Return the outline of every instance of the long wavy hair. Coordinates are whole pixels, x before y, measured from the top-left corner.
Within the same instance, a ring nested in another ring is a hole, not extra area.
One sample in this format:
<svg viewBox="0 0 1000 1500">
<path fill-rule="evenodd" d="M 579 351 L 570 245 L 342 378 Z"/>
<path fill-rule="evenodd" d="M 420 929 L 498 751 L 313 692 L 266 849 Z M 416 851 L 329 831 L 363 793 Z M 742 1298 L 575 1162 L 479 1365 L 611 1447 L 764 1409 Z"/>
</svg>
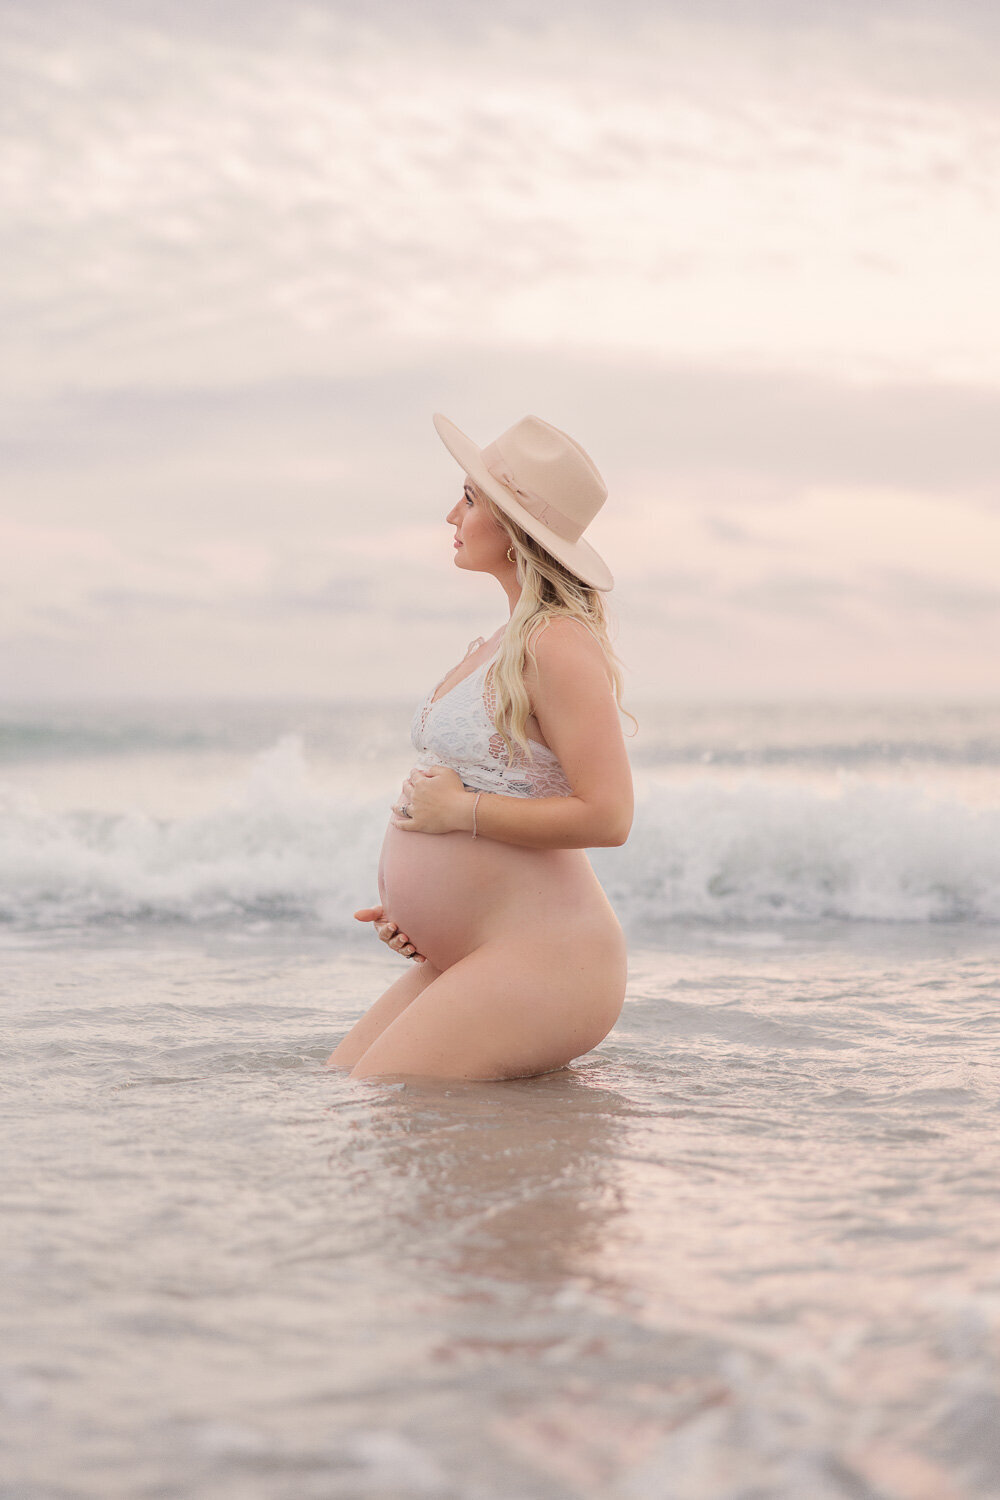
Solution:
<svg viewBox="0 0 1000 1500">
<path fill-rule="evenodd" d="M 638 729 L 636 718 L 622 706 L 623 678 L 620 662 L 611 645 L 608 614 L 602 593 L 583 582 L 556 559 L 483 492 L 476 491 L 497 524 L 508 536 L 515 556 L 521 592 L 506 629 L 500 654 L 487 673 L 486 689 L 493 702 L 493 719 L 512 761 L 522 755 L 531 760 L 532 752 L 525 728 L 532 711 L 524 680 L 527 658 L 534 660 L 533 642 L 540 629 L 551 619 L 567 617 L 578 621 L 594 636 L 604 653 L 618 706 Z"/>
</svg>

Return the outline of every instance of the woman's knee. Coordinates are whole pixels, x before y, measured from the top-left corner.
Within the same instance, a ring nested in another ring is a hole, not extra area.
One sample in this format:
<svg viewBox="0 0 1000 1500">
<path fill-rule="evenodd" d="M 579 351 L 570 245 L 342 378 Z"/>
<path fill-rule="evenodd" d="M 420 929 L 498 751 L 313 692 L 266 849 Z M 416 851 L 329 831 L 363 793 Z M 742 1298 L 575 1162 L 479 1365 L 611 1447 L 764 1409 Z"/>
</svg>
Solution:
<svg viewBox="0 0 1000 1500">
<path fill-rule="evenodd" d="M 591 967 L 554 963 L 550 952 L 540 964 L 537 954 L 516 953 L 507 946 L 486 945 L 447 970 L 374 1039 L 351 1071 L 352 1078 L 399 1075 L 496 1080 L 531 1076 L 555 1070 L 591 1050 L 609 1033 L 621 1008 L 621 994 L 611 965 L 603 985 Z"/>
<path fill-rule="evenodd" d="M 390 986 L 341 1041 L 327 1060 L 327 1066 L 352 1068 L 374 1042 L 440 974 L 428 963 L 415 965 Z"/>
</svg>

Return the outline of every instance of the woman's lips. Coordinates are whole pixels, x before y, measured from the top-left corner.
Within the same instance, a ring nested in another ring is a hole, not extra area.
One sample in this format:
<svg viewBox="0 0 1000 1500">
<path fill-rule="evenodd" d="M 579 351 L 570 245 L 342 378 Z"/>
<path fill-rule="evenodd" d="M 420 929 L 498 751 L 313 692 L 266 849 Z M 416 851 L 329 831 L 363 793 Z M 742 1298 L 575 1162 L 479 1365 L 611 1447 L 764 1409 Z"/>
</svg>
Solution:
<svg viewBox="0 0 1000 1500">
<path fill-rule="evenodd" d="M 456 538 L 453 543 L 453 545 L 456 549 L 462 546 L 461 541 Z"/>
</svg>

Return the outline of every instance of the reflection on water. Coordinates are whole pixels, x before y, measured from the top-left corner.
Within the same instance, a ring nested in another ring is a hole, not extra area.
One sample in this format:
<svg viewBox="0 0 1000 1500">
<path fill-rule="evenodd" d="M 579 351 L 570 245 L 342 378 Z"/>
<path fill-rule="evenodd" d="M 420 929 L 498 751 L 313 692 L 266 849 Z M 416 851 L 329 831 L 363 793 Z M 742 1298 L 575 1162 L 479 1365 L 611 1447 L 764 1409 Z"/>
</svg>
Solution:
<svg viewBox="0 0 1000 1500">
<path fill-rule="evenodd" d="M 112 1493 L 249 1500 L 512 1500 L 737 1500 L 992 1500 L 1000 1487 L 995 1246 L 1000 1243 L 1000 1175 L 995 1148 L 1000 1016 L 997 944 L 944 932 L 879 938 L 782 928 L 769 946 L 705 942 L 634 954 L 626 1007 L 610 1039 L 575 1067 L 535 1080 L 467 1084 L 354 1082 L 322 1061 L 393 966 L 287 941 L 192 943 L 5 944 L 6 1029 L 2 1278 L 9 1297 L 0 1356 L 0 1441 L 30 1500 L 106 1500 Z"/>
<path fill-rule="evenodd" d="M 619 1182 L 623 1138 L 631 1110 L 624 1096 L 593 1081 L 599 1068 L 564 1069 L 539 1079 L 497 1083 L 407 1082 L 404 1086 L 368 1085 L 371 1092 L 382 1096 L 370 1114 L 362 1141 L 347 1152 L 348 1174 L 357 1195 L 379 1219 L 381 1233 L 401 1250 L 444 1264 L 457 1275 L 510 1279 L 543 1292 L 575 1279 L 610 1293 L 619 1285 L 613 1270 L 623 1224 L 623 1202 Z M 342 1153 L 330 1163 L 344 1171 Z"/>
</svg>

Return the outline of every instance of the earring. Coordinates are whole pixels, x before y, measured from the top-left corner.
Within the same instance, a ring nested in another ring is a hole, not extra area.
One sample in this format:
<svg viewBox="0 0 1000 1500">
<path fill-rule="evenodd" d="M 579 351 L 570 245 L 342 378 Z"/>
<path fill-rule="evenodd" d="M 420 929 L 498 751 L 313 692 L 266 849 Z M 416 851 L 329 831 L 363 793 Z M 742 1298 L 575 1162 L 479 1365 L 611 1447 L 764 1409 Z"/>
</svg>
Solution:
<svg viewBox="0 0 1000 1500">
<path fill-rule="evenodd" d="M 509 562 L 514 563 L 516 562 L 516 556 L 514 555 L 512 546 L 509 546 L 506 553 L 507 558 Z"/>
</svg>

